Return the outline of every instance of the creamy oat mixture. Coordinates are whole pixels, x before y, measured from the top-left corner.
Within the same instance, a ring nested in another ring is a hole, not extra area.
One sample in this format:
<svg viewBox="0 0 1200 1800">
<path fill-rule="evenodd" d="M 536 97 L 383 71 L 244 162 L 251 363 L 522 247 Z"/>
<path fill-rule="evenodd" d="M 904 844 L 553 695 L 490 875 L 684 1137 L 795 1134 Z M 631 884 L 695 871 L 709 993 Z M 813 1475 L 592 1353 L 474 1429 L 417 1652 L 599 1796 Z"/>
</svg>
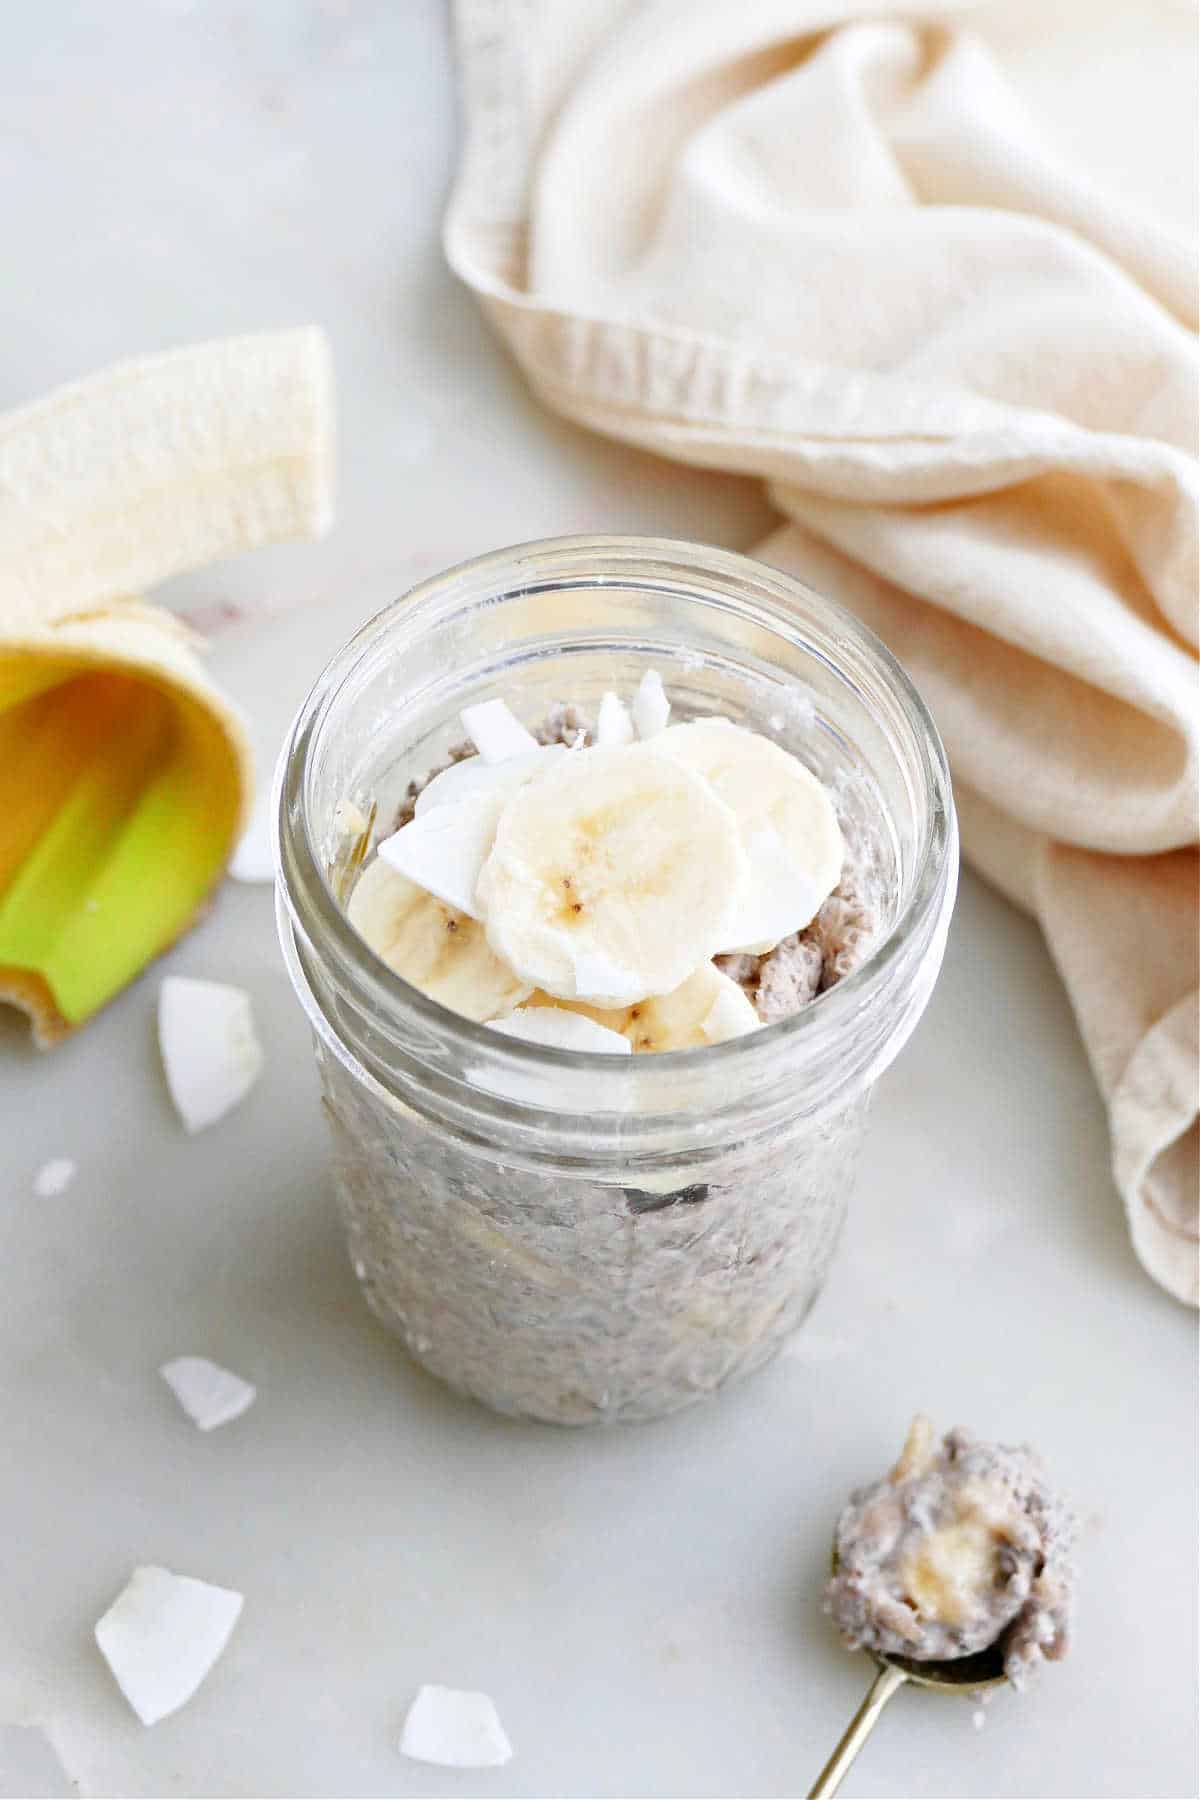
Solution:
<svg viewBox="0 0 1200 1800">
<path fill-rule="evenodd" d="M 1067 1652 L 1074 1571 L 1069 1557 L 1077 1528 L 1071 1512 L 1048 1485 L 1041 1462 L 1031 1450 L 985 1443 L 958 1427 L 938 1441 L 928 1418 L 915 1419 L 898 1462 L 885 1478 L 855 1492 L 839 1519 L 836 1536 L 837 1568 L 827 1587 L 825 1605 L 846 1645 L 924 1661 L 961 1658 L 1000 1644 L 1006 1676 L 1018 1689 L 1041 1660 L 1059 1660 Z"/>
</svg>

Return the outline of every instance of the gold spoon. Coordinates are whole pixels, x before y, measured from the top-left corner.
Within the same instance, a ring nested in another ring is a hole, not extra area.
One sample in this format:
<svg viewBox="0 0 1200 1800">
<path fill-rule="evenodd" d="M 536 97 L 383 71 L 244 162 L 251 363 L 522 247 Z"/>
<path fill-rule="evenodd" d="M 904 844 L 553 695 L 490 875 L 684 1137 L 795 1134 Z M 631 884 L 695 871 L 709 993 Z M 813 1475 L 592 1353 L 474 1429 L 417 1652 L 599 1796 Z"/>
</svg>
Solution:
<svg viewBox="0 0 1200 1800">
<path fill-rule="evenodd" d="M 871 1733 L 889 1699 L 907 1682 L 939 1692 L 965 1694 L 994 1688 L 1005 1683 L 1002 1649 L 997 1643 L 963 1658 L 922 1661 L 870 1652 L 879 1670 L 868 1692 L 810 1792 L 808 1800 L 830 1800 Z"/>
</svg>

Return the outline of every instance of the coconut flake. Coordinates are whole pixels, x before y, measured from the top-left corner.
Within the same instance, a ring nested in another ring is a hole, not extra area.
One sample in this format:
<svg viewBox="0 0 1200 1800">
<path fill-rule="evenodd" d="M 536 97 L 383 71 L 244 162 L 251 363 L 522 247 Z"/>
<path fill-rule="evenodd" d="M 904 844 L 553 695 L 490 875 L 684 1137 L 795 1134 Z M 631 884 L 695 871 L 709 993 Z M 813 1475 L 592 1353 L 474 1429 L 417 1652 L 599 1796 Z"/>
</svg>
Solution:
<svg viewBox="0 0 1200 1800">
<path fill-rule="evenodd" d="M 701 1032 L 712 1043 L 717 1043 L 758 1030 L 762 1024 L 753 1006 L 739 986 L 727 978 L 722 978 L 728 983 L 719 989 L 713 1004 L 701 1023 Z"/>
<path fill-rule="evenodd" d="M 406 1716 L 399 1747 L 402 1754 L 417 1761 L 454 1768 L 483 1768 L 504 1765 L 514 1753 L 491 1698 L 485 1693 L 453 1689 L 436 1685 L 422 1685 Z"/>
<path fill-rule="evenodd" d="M 263 1054 L 255 1032 L 249 994 L 235 987 L 199 979 L 173 976 L 163 979 L 159 990 L 158 1027 L 160 1050 L 169 1091 L 187 1131 L 196 1132 L 216 1122 L 244 1099 L 262 1072 Z"/>
<path fill-rule="evenodd" d="M 666 729 L 670 715 L 670 704 L 666 697 L 661 677 L 656 671 L 650 670 L 643 675 L 632 703 L 632 715 L 639 739 L 644 740 L 655 736 Z"/>
<path fill-rule="evenodd" d="M 416 798 L 414 811 L 416 818 L 428 811 L 459 802 L 469 797 L 489 793 L 507 796 L 543 771 L 551 762 L 565 753 L 564 745 L 554 744 L 496 763 L 486 763 L 481 756 L 469 757 L 451 765 L 431 779 Z"/>
<path fill-rule="evenodd" d="M 777 830 L 771 824 L 761 824 L 745 846 L 750 867 L 730 934 L 738 944 L 717 954 L 765 954 L 788 936 L 810 924 L 829 892 L 793 860 Z"/>
<path fill-rule="evenodd" d="M 368 827 L 368 817 L 354 801 L 348 798 L 342 798 L 335 806 L 332 820 L 334 831 L 341 837 L 360 837 Z"/>
<path fill-rule="evenodd" d="M 615 692 L 609 691 L 602 695 L 597 714 L 594 741 L 597 747 L 622 747 L 632 742 L 635 735 L 634 722 L 629 710 Z"/>
<path fill-rule="evenodd" d="M 378 846 L 378 855 L 386 864 L 450 906 L 476 919 L 481 915 L 475 895 L 479 875 L 494 840 L 497 821 L 506 797 L 503 793 L 477 793 L 451 805 L 437 806 L 415 818 Z"/>
<path fill-rule="evenodd" d="M 271 789 L 267 786 L 256 795 L 247 826 L 230 860 L 228 873 L 234 879 L 244 883 L 266 883 L 274 880 L 273 849 L 271 827 Z"/>
<path fill-rule="evenodd" d="M 52 1159 L 41 1166 L 34 1177 L 33 1190 L 37 1198 L 51 1198 L 63 1194 L 74 1180 L 77 1172 L 77 1163 L 68 1157 Z"/>
<path fill-rule="evenodd" d="M 587 1051 L 630 1055 L 631 1046 L 627 1038 L 583 1014 L 551 1006 L 521 1007 L 504 1018 L 491 1022 L 493 1029 L 513 1038 L 572 1051 Z"/>
<path fill-rule="evenodd" d="M 197 1690 L 227 1645 L 243 1605 L 243 1594 L 175 1574 L 160 1566 L 137 1567 L 125 1589 L 96 1625 L 95 1639 L 122 1691 L 143 1724 L 151 1725 L 182 1707 Z"/>
<path fill-rule="evenodd" d="M 495 764 L 533 751 L 538 747 L 536 739 L 520 722 L 502 700 L 496 699 L 465 707 L 460 714 L 463 728 L 485 762 Z"/>
<path fill-rule="evenodd" d="M 209 1431 L 240 1416 L 247 1411 L 256 1398 L 256 1386 L 203 1357 L 183 1356 L 163 1364 L 159 1371 L 183 1409 L 201 1431 Z"/>
</svg>

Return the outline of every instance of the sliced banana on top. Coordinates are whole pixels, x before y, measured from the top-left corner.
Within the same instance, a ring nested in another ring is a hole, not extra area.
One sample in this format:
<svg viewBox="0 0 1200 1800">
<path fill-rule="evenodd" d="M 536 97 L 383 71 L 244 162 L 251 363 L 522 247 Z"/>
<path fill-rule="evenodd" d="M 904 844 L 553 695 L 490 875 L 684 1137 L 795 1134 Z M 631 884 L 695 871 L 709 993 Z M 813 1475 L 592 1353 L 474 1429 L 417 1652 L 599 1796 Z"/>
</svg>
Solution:
<svg viewBox="0 0 1200 1800">
<path fill-rule="evenodd" d="M 494 955 L 477 920 L 449 906 L 376 858 L 366 867 L 355 886 L 347 908 L 347 918 L 368 944 L 390 967 L 431 998 L 475 1022 L 486 1022 L 510 1013 L 529 997 L 531 989 Z"/>
<path fill-rule="evenodd" d="M 660 1052 L 704 1047 L 757 1030 L 762 1024 L 752 1003 L 738 985 L 710 963 L 703 964 L 669 994 L 647 999 L 622 1009 L 603 1009 L 580 1002 L 555 1001 L 547 994 L 536 990 L 525 1010 L 531 1015 L 551 1009 L 585 1017 L 610 1033 L 618 1033 L 635 1052 Z"/>
<path fill-rule="evenodd" d="M 616 1007 L 672 991 L 734 935 L 748 872 L 736 816 L 700 775 L 658 749 L 655 744 L 577 751 L 508 797 L 475 891 L 491 946 L 521 978 L 557 997 Z"/>
<path fill-rule="evenodd" d="M 764 953 L 793 932 L 807 925 L 840 878 L 845 851 L 837 816 L 825 787 L 798 759 L 766 737 L 717 718 L 672 726 L 654 739 L 653 748 L 699 773 L 736 816 L 750 871 L 731 938 L 719 953 Z"/>
</svg>

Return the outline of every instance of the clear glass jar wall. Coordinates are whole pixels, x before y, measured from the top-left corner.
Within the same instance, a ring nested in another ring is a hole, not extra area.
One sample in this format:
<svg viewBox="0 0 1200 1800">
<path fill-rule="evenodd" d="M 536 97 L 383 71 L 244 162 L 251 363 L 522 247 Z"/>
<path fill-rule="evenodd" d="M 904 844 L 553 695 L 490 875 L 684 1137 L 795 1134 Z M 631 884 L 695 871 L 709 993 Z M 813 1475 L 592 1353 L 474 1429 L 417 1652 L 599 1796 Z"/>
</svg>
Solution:
<svg viewBox="0 0 1200 1800">
<path fill-rule="evenodd" d="M 714 549 L 653 540 L 594 538 L 531 544 L 479 559 L 431 580 L 368 624 L 325 671 L 298 718 L 281 774 L 278 811 L 279 929 L 290 972 L 312 1025 L 333 1141 L 336 1189 L 355 1268 L 371 1306 L 431 1371 L 496 1409 L 563 1423 L 648 1418 L 689 1403 L 764 1362 L 805 1317 L 827 1272 L 848 1198 L 871 1089 L 921 1016 L 940 965 L 957 876 L 957 843 L 945 756 L 922 703 L 888 652 L 850 616 L 775 570 Z M 605 688 L 630 692 L 648 667 L 661 672 L 677 715 L 722 713 L 783 743 L 831 786 L 849 839 L 877 887 L 883 927 L 866 963 L 795 1017 L 710 1049 L 626 1058 L 563 1052 L 502 1037 L 429 1001 L 376 958 L 348 925 L 332 887 L 346 800 L 388 824 L 410 780 L 445 761 L 464 704 L 500 696 L 530 725 L 563 699 L 592 711 Z"/>
</svg>

